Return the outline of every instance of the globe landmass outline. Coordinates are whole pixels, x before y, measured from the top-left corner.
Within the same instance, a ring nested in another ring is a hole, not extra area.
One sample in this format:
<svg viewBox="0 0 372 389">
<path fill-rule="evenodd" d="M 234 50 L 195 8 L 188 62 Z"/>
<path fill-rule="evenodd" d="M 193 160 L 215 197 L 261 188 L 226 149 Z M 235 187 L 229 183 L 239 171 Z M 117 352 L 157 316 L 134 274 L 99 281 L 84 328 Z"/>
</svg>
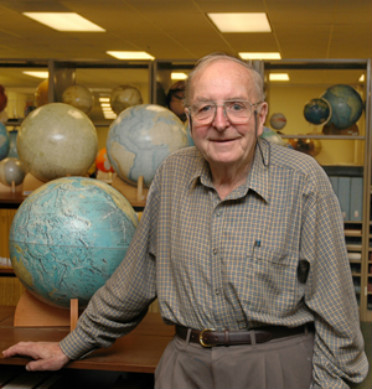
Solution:
<svg viewBox="0 0 372 389">
<path fill-rule="evenodd" d="M 40 300 L 48 304 L 68 309 L 71 298 L 77 298 L 80 306 L 85 306 L 95 291 L 106 282 L 118 265 L 122 262 L 138 223 L 138 219 L 134 210 L 126 198 L 114 188 L 98 180 L 82 177 L 67 177 L 51 181 L 35 190 L 20 206 L 12 223 L 9 240 L 12 266 L 17 276 L 28 291 Z"/>
<path fill-rule="evenodd" d="M 149 187 L 157 169 L 165 158 L 173 152 L 181 148 L 189 145 L 185 128 L 183 123 L 175 114 L 165 107 L 153 104 L 142 104 L 125 109 L 110 126 L 106 144 L 107 154 L 112 166 L 120 178 L 131 185 L 135 185 L 141 175 L 144 179 L 145 186 Z"/>
</svg>

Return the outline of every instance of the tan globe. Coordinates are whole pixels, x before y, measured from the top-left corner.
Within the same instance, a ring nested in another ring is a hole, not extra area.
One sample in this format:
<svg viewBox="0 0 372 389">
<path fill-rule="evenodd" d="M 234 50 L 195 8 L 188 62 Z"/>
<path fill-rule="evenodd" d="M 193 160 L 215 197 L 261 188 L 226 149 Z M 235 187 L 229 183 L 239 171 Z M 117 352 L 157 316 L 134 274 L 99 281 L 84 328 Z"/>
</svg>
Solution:
<svg viewBox="0 0 372 389">
<path fill-rule="evenodd" d="M 63 103 L 50 103 L 37 108 L 28 115 L 21 125 L 17 138 L 17 148 L 19 157 L 28 172 L 44 182 L 66 176 L 81 176 L 86 175 L 89 169 L 94 162 L 98 149 L 98 140 L 96 128 L 86 114 L 73 106 Z"/>
<path fill-rule="evenodd" d="M 62 95 L 62 101 L 67 104 L 69 104 L 81 110 L 86 113 L 90 112 L 93 106 L 94 101 L 94 97 L 91 91 L 85 86 L 76 84 L 68 87 L 65 89 Z"/>
</svg>

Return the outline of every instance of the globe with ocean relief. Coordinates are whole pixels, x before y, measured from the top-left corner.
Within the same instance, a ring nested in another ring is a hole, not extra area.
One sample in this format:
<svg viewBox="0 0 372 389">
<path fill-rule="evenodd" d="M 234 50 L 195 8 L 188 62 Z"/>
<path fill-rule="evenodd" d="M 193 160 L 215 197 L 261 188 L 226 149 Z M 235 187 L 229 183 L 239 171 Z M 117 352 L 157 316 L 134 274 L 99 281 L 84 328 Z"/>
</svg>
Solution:
<svg viewBox="0 0 372 389">
<path fill-rule="evenodd" d="M 108 134 L 106 143 L 107 155 L 110 162 L 118 176 L 127 183 L 135 186 L 138 181 L 139 177 L 143 177 L 145 186 L 149 187 L 157 169 L 165 158 L 175 151 L 189 145 L 185 127 L 181 120 L 170 110 L 162 106 L 154 104 L 143 104 L 130 107 L 121 112 L 111 125 Z"/>
<path fill-rule="evenodd" d="M 68 309 L 71 298 L 78 298 L 79 306 L 84 307 L 97 289 L 103 285 L 123 259 L 136 229 L 138 221 L 137 214 L 124 196 L 109 185 L 96 179 L 81 177 L 66 177 L 50 181 L 37 189 L 23 201 L 16 213 L 10 229 L 9 246 L 12 266 L 16 275 L 28 291 L 40 300 L 51 305 Z"/>
<path fill-rule="evenodd" d="M 323 99 L 327 100 L 331 107 L 331 114 L 330 123 L 340 130 L 348 128 L 357 122 L 361 116 L 363 111 L 363 102 L 361 96 L 354 88 L 349 85 L 337 84 L 328 88 L 322 96 Z"/>
</svg>

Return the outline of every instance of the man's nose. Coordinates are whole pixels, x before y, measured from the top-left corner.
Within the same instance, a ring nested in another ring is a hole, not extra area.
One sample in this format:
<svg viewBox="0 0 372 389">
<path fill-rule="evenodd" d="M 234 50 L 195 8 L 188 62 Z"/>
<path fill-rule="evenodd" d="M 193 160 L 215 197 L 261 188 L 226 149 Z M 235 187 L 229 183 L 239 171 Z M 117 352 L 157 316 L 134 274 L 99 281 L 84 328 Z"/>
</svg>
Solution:
<svg viewBox="0 0 372 389">
<path fill-rule="evenodd" d="M 229 126 L 229 120 L 226 114 L 226 113 L 225 109 L 223 105 L 217 105 L 213 121 L 212 123 L 215 128 L 219 130 L 223 130 Z"/>
</svg>

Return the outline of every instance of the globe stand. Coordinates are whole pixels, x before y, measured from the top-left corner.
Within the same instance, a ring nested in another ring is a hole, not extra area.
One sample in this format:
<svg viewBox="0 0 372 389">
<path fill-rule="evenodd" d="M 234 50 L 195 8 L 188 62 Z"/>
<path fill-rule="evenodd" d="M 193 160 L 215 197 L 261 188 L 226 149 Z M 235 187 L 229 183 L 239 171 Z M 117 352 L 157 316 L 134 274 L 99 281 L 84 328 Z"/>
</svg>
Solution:
<svg viewBox="0 0 372 389">
<path fill-rule="evenodd" d="M 76 326 L 79 314 L 78 303 L 78 299 L 70 299 L 70 310 L 51 306 L 39 300 L 26 290 L 25 289 L 16 307 L 13 323 L 14 327 L 68 327 L 69 325 L 71 332 Z"/>
<path fill-rule="evenodd" d="M 133 186 L 126 183 L 119 176 L 115 175 L 112 181 L 112 186 L 124 195 L 133 207 L 144 207 L 146 203 L 146 198 L 148 193 L 148 189 L 144 185 L 144 181 L 143 176 L 140 176 L 137 182 L 137 186 Z"/>
</svg>

